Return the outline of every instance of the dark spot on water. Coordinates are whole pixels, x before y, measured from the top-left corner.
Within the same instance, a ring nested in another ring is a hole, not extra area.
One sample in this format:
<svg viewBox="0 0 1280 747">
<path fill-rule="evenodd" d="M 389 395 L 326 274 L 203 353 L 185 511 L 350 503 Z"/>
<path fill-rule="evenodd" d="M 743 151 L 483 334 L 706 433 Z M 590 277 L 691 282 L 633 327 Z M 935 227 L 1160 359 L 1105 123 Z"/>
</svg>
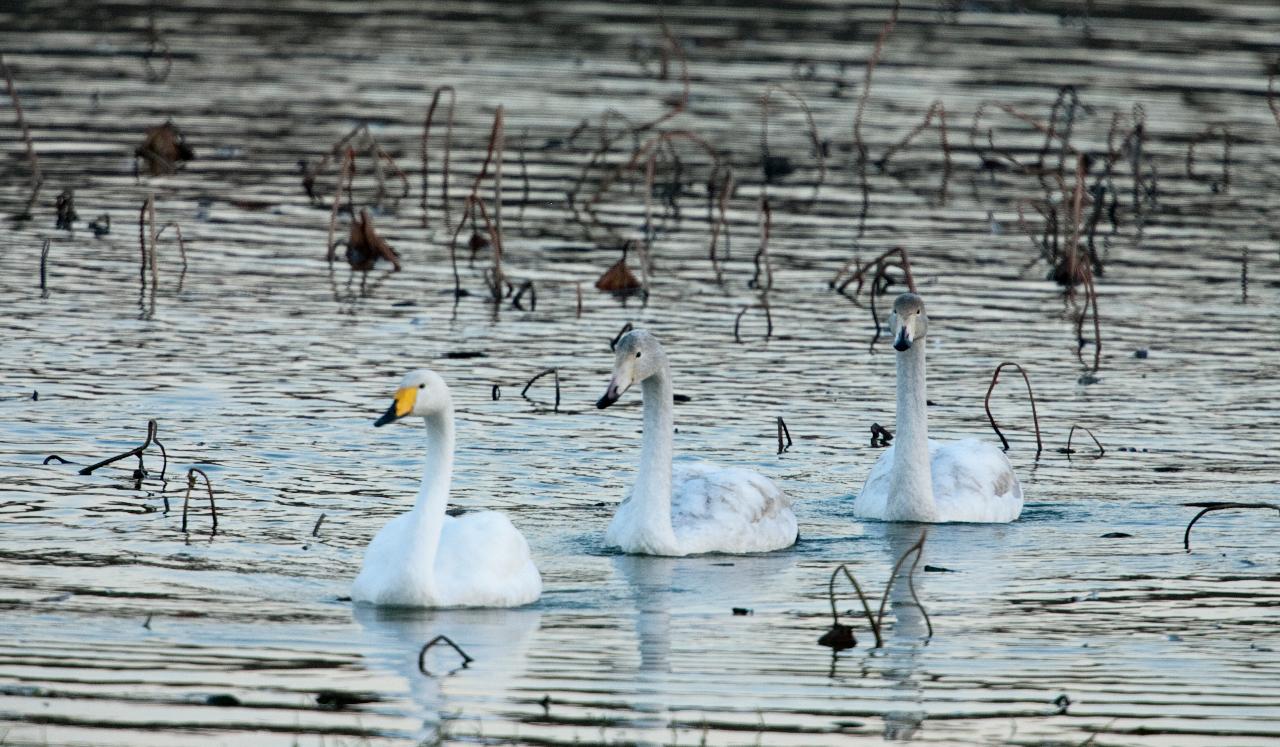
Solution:
<svg viewBox="0 0 1280 747">
<path fill-rule="evenodd" d="M 241 701 L 233 695 L 227 694 L 210 695 L 206 700 L 207 705 L 222 707 L 235 707 L 241 705 Z"/>
<path fill-rule="evenodd" d="M 1099 537 L 1102 538 L 1130 538 L 1134 535 L 1122 532 L 1110 532 L 1104 534 Z"/>
<path fill-rule="evenodd" d="M 926 564 L 923 568 L 924 572 L 945 573 L 955 573 L 959 571 L 939 566 L 928 565 Z"/>
<path fill-rule="evenodd" d="M 753 615 L 753 610 L 749 608 L 733 607 L 732 610 L 732 614 L 735 616 L 742 616 Z"/>
</svg>

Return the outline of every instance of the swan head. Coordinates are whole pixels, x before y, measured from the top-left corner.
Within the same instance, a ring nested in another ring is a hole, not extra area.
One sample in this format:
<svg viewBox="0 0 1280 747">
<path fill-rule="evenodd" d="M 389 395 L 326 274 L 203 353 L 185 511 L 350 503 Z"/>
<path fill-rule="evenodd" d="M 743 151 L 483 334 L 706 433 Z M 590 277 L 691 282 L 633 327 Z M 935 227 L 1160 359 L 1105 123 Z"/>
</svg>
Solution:
<svg viewBox="0 0 1280 747">
<path fill-rule="evenodd" d="M 894 340 L 893 347 L 900 352 L 908 350 L 913 343 L 923 338 L 927 331 L 927 316 L 925 312 L 923 298 L 913 293 L 904 293 L 895 300 L 893 310 L 890 316 L 889 325 Z"/>
<path fill-rule="evenodd" d="M 637 329 L 626 334 L 615 344 L 615 363 L 611 380 L 605 393 L 597 402 L 597 408 L 603 409 L 615 403 L 627 389 L 661 371 L 665 360 L 665 354 L 656 336 L 644 330 Z"/>
<path fill-rule="evenodd" d="M 409 416 L 423 417 L 447 410 L 451 403 L 451 398 L 446 384 L 441 376 L 433 371 L 420 368 L 405 375 L 395 393 L 392 404 L 382 416 L 374 423 L 375 427 L 380 427 Z"/>
</svg>

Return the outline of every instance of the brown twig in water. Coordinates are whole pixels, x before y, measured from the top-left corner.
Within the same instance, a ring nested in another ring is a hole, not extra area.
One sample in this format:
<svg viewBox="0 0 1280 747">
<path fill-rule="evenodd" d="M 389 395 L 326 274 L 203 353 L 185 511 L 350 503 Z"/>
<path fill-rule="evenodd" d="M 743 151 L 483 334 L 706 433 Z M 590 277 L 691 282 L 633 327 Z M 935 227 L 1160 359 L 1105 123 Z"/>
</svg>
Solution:
<svg viewBox="0 0 1280 747">
<path fill-rule="evenodd" d="M 442 642 L 448 645 L 463 658 L 463 662 L 462 667 L 465 668 L 475 660 L 471 657 L 449 638 L 444 635 L 438 635 L 422 647 L 420 651 L 418 663 L 420 672 L 428 676 L 433 676 L 431 672 L 426 669 L 425 664 L 425 657 L 427 652 L 436 645 Z"/>
<path fill-rule="evenodd" d="M 531 378 L 525 385 L 521 392 L 521 396 L 527 400 L 534 401 L 527 396 L 528 389 L 538 380 L 548 374 L 552 374 L 555 382 L 555 399 L 553 407 L 553 412 L 558 412 L 558 408 L 560 403 L 560 382 L 557 368 L 548 368 Z"/>
<path fill-rule="evenodd" d="M 1192 527 L 1206 514 L 1218 510 L 1242 508 L 1260 508 L 1276 510 L 1280 513 L 1280 504 L 1257 502 L 1192 502 L 1182 504 L 1189 507 L 1201 507 L 1202 509 L 1188 524 L 1184 533 L 1184 549 L 1190 553 L 1189 539 Z"/>
<path fill-rule="evenodd" d="M 1043 449 L 1035 398 L 1026 372 L 1018 363 L 1005 361 L 999 364 L 994 371 L 988 390 L 984 399 L 984 407 L 990 423 L 1002 442 L 1004 451 L 1010 448 L 1009 443 L 999 428 L 990 408 L 990 397 L 999 379 L 999 374 L 1007 365 L 1017 369 L 1024 379 L 1031 405 L 1035 430 L 1037 446 L 1036 456 L 1038 457 Z"/>
<path fill-rule="evenodd" d="M 778 454 L 780 455 L 788 450 L 793 444 L 792 438 L 783 418 L 779 416 L 777 419 L 777 428 Z M 784 436 L 785 438 L 785 446 L 784 443 Z"/>
<path fill-rule="evenodd" d="M 22 133 L 25 150 L 31 171 L 32 191 L 25 208 L 19 217 L 29 217 L 32 209 L 38 197 L 44 179 L 31 136 L 10 70 L 5 62 L 2 54 L 0 54 L 0 70 L 4 74 L 8 94 L 13 104 L 17 123 Z"/>
<path fill-rule="evenodd" d="M 188 486 L 184 499 L 181 531 L 187 533 L 187 521 L 189 500 L 191 492 L 197 483 L 196 474 L 200 475 L 205 481 L 208 493 L 212 522 L 212 533 L 216 533 L 218 526 L 218 517 L 211 484 L 207 474 L 203 470 L 196 468 L 190 468 L 187 476 Z"/>
<path fill-rule="evenodd" d="M 735 187 L 732 169 L 725 166 L 723 179 L 717 186 L 714 179 L 715 173 L 708 182 L 709 195 L 708 220 L 711 225 L 711 238 L 709 250 L 709 256 L 717 283 L 722 282 L 723 277 L 719 261 L 717 245 L 721 232 L 725 234 L 726 260 L 728 256 L 728 251 L 730 240 L 726 216 L 727 202 Z M 714 193 L 716 216 L 712 216 L 712 207 L 710 203 L 712 189 Z"/>
<path fill-rule="evenodd" d="M 679 99 L 671 104 L 671 108 L 667 112 L 650 122 L 642 124 L 634 128 L 636 133 L 648 131 L 673 118 L 685 110 L 689 102 L 690 84 L 688 70 L 687 59 L 681 46 L 665 20 L 660 19 L 660 25 L 664 40 L 670 51 L 674 53 L 678 58 L 681 70 L 681 77 L 682 91 Z M 664 72 L 661 77 L 666 78 L 664 65 Z"/>
<path fill-rule="evenodd" d="M 926 113 L 922 122 L 914 128 L 900 141 L 890 146 L 882 157 L 876 161 L 877 168 L 882 172 L 886 170 L 889 159 L 898 151 L 906 146 L 925 129 L 932 124 L 934 116 L 938 116 L 938 125 L 941 147 L 944 157 L 944 166 L 940 190 L 941 197 L 940 204 L 946 205 L 948 197 L 948 186 L 952 168 L 951 153 L 947 135 L 946 112 L 943 102 L 939 99 L 934 101 Z"/>
<path fill-rule="evenodd" d="M 887 262 L 892 255 L 897 254 L 899 258 L 899 264 L 904 273 L 904 279 L 910 292 L 917 293 L 916 286 L 911 270 L 909 255 L 904 247 L 898 246 L 885 252 L 873 259 L 864 266 L 858 266 L 856 258 L 842 267 L 828 285 L 842 294 L 853 281 L 858 283 L 853 295 L 855 300 L 863 287 L 866 272 L 873 267 L 878 267 Z M 856 268 L 854 272 L 845 275 L 851 264 Z"/>
<path fill-rule="evenodd" d="M 444 92 L 449 95 L 448 112 L 444 144 L 444 151 L 441 182 L 442 208 L 445 218 L 445 229 L 449 230 L 449 217 L 448 190 L 450 154 L 456 95 L 453 86 L 441 85 L 434 90 L 432 100 L 425 117 L 421 147 L 421 156 L 423 165 L 422 184 L 422 228 L 429 228 L 429 204 L 428 200 L 429 162 L 429 136 L 435 112 L 441 96 Z"/>
<path fill-rule="evenodd" d="M 862 90 L 859 97 L 854 120 L 853 135 L 854 146 L 857 153 L 856 167 L 858 171 L 862 200 L 857 236 L 862 237 L 865 232 L 865 225 L 869 207 L 869 187 L 866 168 L 868 151 L 861 132 L 864 113 L 871 90 L 872 78 L 874 71 L 880 60 L 886 39 L 896 26 L 902 0 L 895 0 L 890 15 L 876 40 L 872 53 L 867 61 Z"/>
<path fill-rule="evenodd" d="M 101 461 L 78 470 L 80 475 L 89 475 L 99 468 L 132 456 L 138 457 L 141 465 L 143 451 L 155 440 L 158 430 L 157 420 L 152 419 L 147 422 L 147 434 L 146 439 L 142 445 L 118 455 Z M 161 470 L 167 469 L 167 454 L 164 458 L 165 467 Z"/>
<path fill-rule="evenodd" d="M 1242 298 L 1242 303 L 1248 304 L 1248 278 L 1249 256 L 1249 251 L 1248 247 L 1244 247 L 1241 256 L 1241 275 L 1240 279 Z M 43 288 L 43 268 L 42 270 L 42 290 Z M 42 269 L 43 267 L 43 259 L 42 261 Z"/>
<path fill-rule="evenodd" d="M 1099 451 L 1098 457 L 1105 455 L 1105 450 L 1096 437 L 1089 429 L 1083 426 L 1078 426 L 1073 424 L 1069 432 L 1068 440 L 1065 452 L 1069 458 L 1073 451 L 1071 448 L 1072 440 L 1074 433 L 1077 429 L 1081 430 L 1088 434 L 1094 442 Z"/>
<path fill-rule="evenodd" d="M 311 536 L 318 537 L 318 533 L 320 529 L 321 525 L 326 517 L 326 514 L 322 512 L 318 518 L 314 526 L 312 531 Z"/>
</svg>

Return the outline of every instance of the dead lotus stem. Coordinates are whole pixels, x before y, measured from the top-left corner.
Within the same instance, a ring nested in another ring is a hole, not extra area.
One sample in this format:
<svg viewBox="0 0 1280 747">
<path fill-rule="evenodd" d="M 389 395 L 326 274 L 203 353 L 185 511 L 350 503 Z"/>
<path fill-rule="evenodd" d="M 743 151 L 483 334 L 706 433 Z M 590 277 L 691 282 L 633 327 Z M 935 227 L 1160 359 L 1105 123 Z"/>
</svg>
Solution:
<svg viewBox="0 0 1280 747">
<path fill-rule="evenodd" d="M 175 230 L 176 239 L 180 253 L 183 271 L 187 271 L 188 263 L 186 249 L 180 225 L 174 222 L 170 222 L 162 226 L 156 233 L 157 240 L 163 235 L 164 231 L 171 227 Z"/>
<path fill-rule="evenodd" d="M 425 668 L 425 657 L 428 651 L 438 644 L 445 643 L 463 658 L 462 668 L 466 668 L 474 659 L 468 655 L 465 651 L 449 638 L 443 634 L 438 635 L 422 647 L 419 655 L 418 664 L 420 672 L 428 676 L 433 676 L 431 672 Z"/>
<path fill-rule="evenodd" d="M 753 277 L 748 283 L 748 287 L 755 288 L 762 288 L 765 292 L 773 289 L 773 275 L 770 257 L 768 251 L 768 245 L 771 232 L 772 214 L 767 197 L 762 193 L 759 202 L 759 215 L 758 219 L 760 240 L 758 249 L 753 261 L 755 271 Z M 763 287 L 760 282 L 762 266 L 765 280 Z"/>
<path fill-rule="evenodd" d="M 1280 66 L 1280 57 L 1274 62 L 1271 71 L 1268 76 L 1267 93 L 1267 102 L 1275 120 L 1278 128 L 1280 128 L 1280 102 L 1278 102 L 1275 90 L 1275 81 L 1277 70 Z"/>
<path fill-rule="evenodd" d="M 38 158 L 24 113 L 10 70 L 5 62 L 2 54 L 0 54 L 0 70 L 4 74 L 8 94 L 13 104 L 16 120 L 22 134 L 26 155 L 30 166 L 31 174 L 32 191 L 23 215 L 29 215 L 37 199 L 44 179 Z"/>
<path fill-rule="evenodd" d="M 726 215 L 727 201 L 735 186 L 731 167 L 725 167 L 723 179 L 715 189 L 715 217 L 710 216 L 712 208 L 709 204 L 709 221 L 711 225 L 711 235 L 709 251 L 709 256 L 717 283 L 722 282 L 723 278 L 718 255 L 718 241 L 722 231 L 725 237 L 726 259 L 728 258 L 729 236 Z M 715 184 L 714 177 L 709 181 L 709 186 Z"/>
<path fill-rule="evenodd" d="M 1039 456 L 1042 451 L 1043 447 L 1037 412 L 1035 397 L 1026 372 L 1018 363 L 1006 361 L 999 364 L 995 369 L 987 392 L 984 399 L 984 407 L 991 425 L 1002 442 L 1004 451 L 1008 451 L 1010 447 L 1009 443 L 999 428 L 991 411 L 990 404 L 991 395 L 998 381 L 1001 371 L 1006 367 L 1013 367 L 1021 374 L 1027 389 L 1032 411 L 1037 445 L 1036 455 Z"/>
<path fill-rule="evenodd" d="M 1073 435 L 1077 429 L 1081 430 L 1088 434 L 1095 444 L 1099 452 L 1098 457 L 1105 455 L 1105 450 L 1091 430 L 1086 427 L 1073 424 L 1070 429 L 1066 448 L 1066 452 L 1068 459 L 1073 452 L 1071 448 Z"/>
<path fill-rule="evenodd" d="M 140 266 L 140 287 L 144 292 L 146 285 L 146 278 L 148 259 L 147 243 L 146 220 L 149 206 L 154 199 L 154 194 L 146 199 L 140 208 L 138 224 L 139 228 Z"/>
<path fill-rule="evenodd" d="M 915 542 L 903 552 L 894 565 L 885 587 L 877 614 L 872 614 L 867 598 L 856 579 L 844 563 L 833 571 L 829 580 L 828 591 L 833 618 L 832 628 L 819 640 L 820 644 L 829 646 L 837 650 L 854 647 L 857 643 L 850 627 L 840 623 L 834 588 L 836 577 L 842 571 L 854 588 L 875 638 L 877 648 L 883 647 L 882 629 L 884 613 L 892 587 L 902 567 L 908 558 L 914 559 L 906 574 L 908 586 L 914 605 L 920 610 L 927 627 L 928 638 L 933 638 L 933 628 L 928 614 L 920 600 L 914 585 L 914 574 L 923 554 L 923 547 L 928 535 L 926 529 Z"/>
<path fill-rule="evenodd" d="M 327 245 L 327 260 L 331 265 L 334 261 L 336 245 L 334 240 L 338 213 L 341 202 L 342 186 L 345 179 L 348 184 L 348 195 L 351 195 L 351 184 L 354 179 L 354 149 L 348 147 L 344 154 L 339 177 L 336 184 L 334 197 L 332 202 Z M 354 211 L 351 218 L 355 218 Z"/>
<path fill-rule="evenodd" d="M 682 113 L 688 105 L 690 90 L 690 81 L 689 77 L 687 59 L 682 47 L 665 20 L 660 20 L 660 27 L 664 38 L 664 42 L 672 53 L 678 58 L 681 70 L 681 82 L 682 88 L 680 98 L 672 104 L 668 111 L 653 121 L 639 125 L 635 129 L 636 133 L 650 130 Z M 664 64 L 664 73 L 662 77 L 666 77 Z"/>
<path fill-rule="evenodd" d="M 863 87 L 860 93 L 854 120 L 853 133 L 853 141 L 857 156 L 857 166 L 861 196 L 861 205 L 857 235 L 860 238 L 865 232 L 866 217 L 869 211 L 869 187 L 866 168 L 868 153 L 861 131 L 866 105 L 871 91 L 873 74 L 880 60 L 885 42 L 896 25 L 902 0 L 895 0 L 888 19 L 882 28 L 876 40 L 872 53 L 868 59 L 864 75 Z"/>
<path fill-rule="evenodd" d="M 555 385 L 555 399 L 553 407 L 553 412 L 558 412 L 558 408 L 560 403 L 560 382 L 557 368 L 548 368 L 537 374 L 527 382 L 521 392 L 521 396 L 527 400 L 533 401 L 527 395 L 529 388 L 540 379 L 548 374 L 552 374 Z"/>
<path fill-rule="evenodd" d="M 818 174 L 810 201 L 816 201 L 821 187 L 825 181 L 826 169 L 824 148 L 810 108 L 800 94 L 785 86 L 774 84 L 767 87 L 762 99 L 762 133 L 761 138 L 763 158 L 762 167 L 766 168 L 769 156 L 768 139 L 768 124 L 771 96 L 776 91 L 783 93 L 793 100 L 802 112 L 806 121 L 807 131 L 817 164 Z M 762 191 L 767 189 L 768 177 L 767 172 L 761 187 Z"/>
<path fill-rule="evenodd" d="M 187 519 L 190 495 L 197 482 L 196 475 L 202 477 L 206 485 L 209 501 L 212 523 L 212 530 L 215 534 L 218 527 L 218 518 L 214 496 L 208 475 L 203 470 L 196 468 L 190 468 L 187 477 L 188 486 L 184 500 L 181 532 L 186 533 L 188 523 Z M 319 523 L 317 521 L 316 530 L 318 531 Z"/>
<path fill-rule="evenodd" d="M 146 448 L 155 442 L 159 445 L 157 440 L 158 424 L 156 420 L 152 419 L 147 422 L 147 434 L 144 443 L 133 449 L 83 468 L 78 473 L 82 475 L 89 475 L 98 469 L 102 467 L 132 456 L 138 457 L 141 468 L 142 455 Z M 167 454 L 161 446 L 164 463 L 161 474 L 162 478 L 167 467 Z"/>
<path fill-rule="evenodd" d="M 777 428 L 778 454 L 780 455 L 788 450 L 794 444 L 788 428 L 783 418 L 780 415 L 777 419 Z"/>
<path fill-rule="evenodd" d="M 158 233 L 156 226 L 156 219 L 155 198 L 152 194 L 148 199 L 147 204 L 148 235 L 149 239 L 148 254 L 152 281 L 151 292 L 153 303 L 158 284 L 158 273 L 157 250 Z"/>
<path fill-rule="evenodd" d="M 945 106 L 941 100 L 935 100 L 927 111 L 922 122 L 912 129 L 903 139 L 889 147 L 884 154 L 877 162 L 877 168 L 882 171 L 886 170 L 889 159 L 897 152 L 914 140 L 920 133 L 931 125 L 937 115 L 940 143 L 944 158 L 944 166 L 940 189 L 940 201 L 943 206 L 947 203 L 949 181 L 952 169 L 951 152 L 948 140 Z"/>
<path fill-rule="evenodd" d="M 857 266 L 856 259 L 851 261 L 857 269 L 846 278 L 843 277 L 847 271 L 849 264 L 843 266 L 830 283 L 831 287 L 842 293 L 852 283 L 856 281 L 858 285 L 854 293 L 855 299 L 861 291 L 867 270 L 885 263 L 893 255 L 898 255 L 900 266 L 904 273 L 904 279 L 911 293 L 917 292 L 913 275 L 911 271 L 909 255 L 905 247 L 899 246 L 882 253 L 865 265 Z M 873 285 L 872 291 L 876 290 Z"/>
<path fill-rule="evenodd" d="M 40 289 L 43 296 L 47 297 L 48 293 L 47 286 L 47 275 L 46 266 L 51 244 L 51 240 L 47 238 L 43 240 L 41 251 L 39 274 L 40 280 Z"/>
<path fill-rule="evenodd" d="M 326 514 L 322 512 L 315 523 L 313 530 L 311 534 L 312 537 L 317 537 L 322 524 L 326 517 Z"/>
<path fill-rule="evenodd" d="M 1195 182 L 1209 182 L 1211 189 L 1214 193 L 1225 193 L 1229 191 L 1231 175 L 1230 169 L 1231 159 L 1232 136 L 1228 125 L 1211 125 L 1192 139 L 1188 145 L 1185 163 L 1186 177 Z M 1198 175 L 1195 171 L 1195 161 L 1196 149 L 1200 144 L 1208 141 L 1213 138 L 1215 130 L 1220 131 L 1222 140 L 1222 150 L 1221 173 L 1219 181 L 1213 181 L 1211 177 Z"/>
<path fill-rule="evenodd" d="M 431 173 L 430 151 L 428 145 L 431 135 L 431 123 L 435 118 L 435 107 L 440 104 L 440 94 L 449 93 L 449 118 L 444 126 L 444 156 L 442 170 L 440 174 L 440 204 L 444 213 L 444 229 L 449 230 L 449 154 L 453 141 L 453 107 L 457 97 L 452 86 L 439 86 L 431 96 L 431 104 L 426 111 L 426 117 L 422 122 L 422 228 L 431 228 L 430 206 L 428 200 L 428 184 Z"/>
<path fill-rule="evenodd" d="M 766 341 L 771 340 L 773 329 L 773 325 L 770 307 L 767 300 L 767 293 L 762 293 L 759 305 L 765 313 L 766 321 Z M 742 318 L 753 305 L 747 304 L 736 314 L 734 325 L 734 338 L 735 342 L 740 344 L 743 342 L 740 336 L 740 323 Z"/>
<path fill-rule="evenodd" d="M 622 327 L 617 334 L 610 342 L 609 346 L 611 351 L 615 350 L 617 344 L 624 335 L 634 329 L 634 328 L 631 322 L 627 322 Z"/>
<path fill-rule="evenodd" d="M 1276 504 L 1261 502 L 1223 502 L 1211 501 L 1209 502 L 1192 502 L 1182 504 L 1188 507 L 1201 507 L 1202 509 L 1188 524 L 1184 533 L 1184 549 L 1190 553 L 1189 541 L 1192 528 L 1202 517 L 1208 513 L 1219 510 L 1243 508 L 1259 508 L 1275 510 L 1280 513 L 1280 504 Z"/>
</svg>

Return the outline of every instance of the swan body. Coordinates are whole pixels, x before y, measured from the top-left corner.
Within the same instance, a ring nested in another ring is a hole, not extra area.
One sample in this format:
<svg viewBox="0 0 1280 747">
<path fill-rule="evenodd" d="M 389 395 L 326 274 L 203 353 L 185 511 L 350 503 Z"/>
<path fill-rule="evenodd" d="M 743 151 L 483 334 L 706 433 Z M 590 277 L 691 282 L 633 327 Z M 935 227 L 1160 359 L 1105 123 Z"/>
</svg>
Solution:
<svg viewBox="0 0 1280 747">
<path fill-rule="evenodd" d="M 669 363 L 656 337 L 642 330 L 634 330 L 619 340 L 613 378 L 597 406 L 603 409 L 612 404 L 634 383 L 642 382 L 644 410 L 644 437 L 637 480 L 612 520 L 606 534 L 606 543 L 631 554 L 678 556 L 716 552 L 736 554 L 766 552 L 791 546 L 797 540 L 798 526 L 789 498 L 767 477 L 742 467 L 723 468 L 704 462 L 672 462 L 673 404 Z"/>
<path fill-rule="evenodd" d="M 354 602 L 387 607 L 514 607 L 535 602 L 541 595 L 541 579 L 525 539 L 504 514 L 492 511 L 474 512 L 456 518 L 445 514 L 452 471 L 454 432 L 452 399 L 442 378 L 433 372 L 424 370 L 407 374 L 388 412 L 374 424 L 380 426 L 410 415 L 424 416 L 428 433 L 426 469 L 414 508 L 383 526 L 367 547 L 362 568 L 353 585 L 351 595 Z"/>
<path fill-rule="evenodd" d="M 1021 486 L 1006 455 L 993 445 L 973 439 L 942 443 L 928 439 L 924 336 L 928 325 L 921 298 L 908 292 L 897 299 L 890 322 L 897 352 L 897 434 L 893 445 L 878 458 L 853 505 L 853 514 L 858 518 L 888 521 L 1010 523 L 1018 518 L 1024 505 Z"/>
</svg>

